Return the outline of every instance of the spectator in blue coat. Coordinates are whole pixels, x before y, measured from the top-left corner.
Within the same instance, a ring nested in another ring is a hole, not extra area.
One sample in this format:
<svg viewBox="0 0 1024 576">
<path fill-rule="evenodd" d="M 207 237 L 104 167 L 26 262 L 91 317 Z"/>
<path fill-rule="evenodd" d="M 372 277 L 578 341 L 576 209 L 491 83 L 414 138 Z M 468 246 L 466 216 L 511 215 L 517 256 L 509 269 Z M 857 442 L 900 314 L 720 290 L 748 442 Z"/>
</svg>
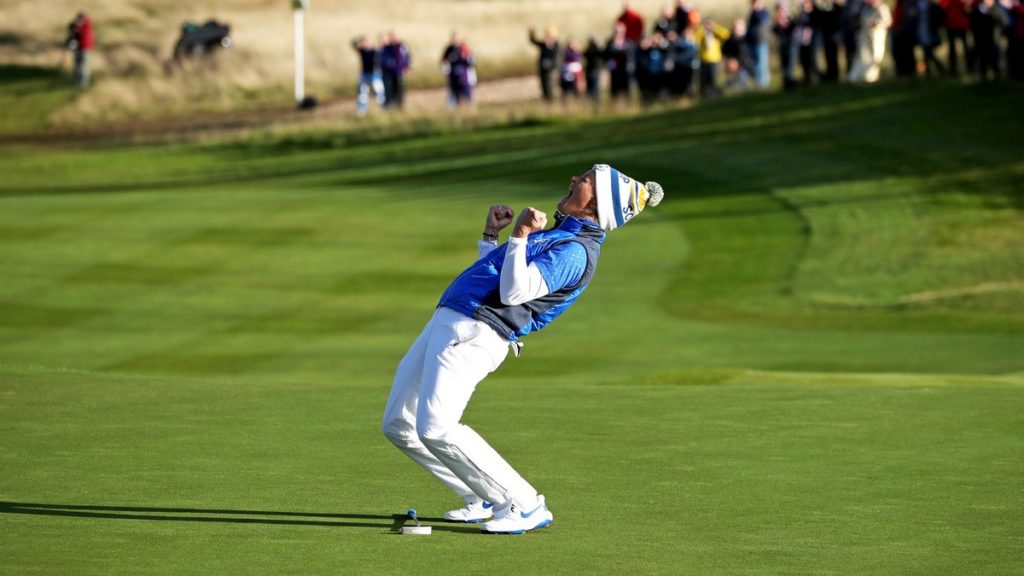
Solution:
<svg viewBox="0 0 1024 576">
<path fill-rule="evenodd" d="M 673 98 L 679 98 L 692 95 L 693 77 L 700 66 L 699 49 L 695 41 L 693 27 L 687 27 L 680 36 L 674 32 L 670 33 L 668 39 L 670 46 L 669 59 L 672 63 L 672 68 L 668 76 L 668 87 L 669 95 Z"/>
<path fill-rule="evenodd" d="M 752 64 L 754 80 L 757 87 L 761 89 L 768 88 L 770 81 L 769 56 L 769 42 L 772 29 L 772 18 L 765 7 L 764 0 L 752 0 L 750 12 L 747 23 L 746 40 L 749 47 L 749 56 Z"/>
<path fill-rule="evenodd" d="M 664 83 L 668 43 L 660 33 L 656 33 L 651 37 L 643 36 L 636 52 L 636 59 L 635 78 L 640 92 L 642 103 L 651 104 L 659 99 Z"/>
</svg>

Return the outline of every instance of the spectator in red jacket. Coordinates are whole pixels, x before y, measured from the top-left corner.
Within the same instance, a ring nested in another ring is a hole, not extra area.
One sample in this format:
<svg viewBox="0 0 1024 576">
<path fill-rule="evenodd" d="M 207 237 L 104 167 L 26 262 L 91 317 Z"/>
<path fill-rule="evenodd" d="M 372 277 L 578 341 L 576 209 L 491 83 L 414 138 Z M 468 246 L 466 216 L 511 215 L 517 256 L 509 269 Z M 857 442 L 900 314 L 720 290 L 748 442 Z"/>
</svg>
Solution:
<svg viewBox="0 0 1024 576">
<path fill-rule="evenodd" d="M 957 42 L 958 40 L 963 51 L 967 71 L 973 71 L 974 63 L 974 56 L 973 49 L 968 43 L 968 32 L 970 28 L 970 21 L 968 15 L 968 8 L 964 5 L 971 0 L 940 0 L 940 5 L 945 14 L 945 23 L 948 45 L 948 68 L 951 75 L 958 75 L 958 66 Z"/>
<path fill-rule="evenodd" d="M 90 77 L 89 55 L 94 47 L 93 29 L 91 19 L 82 11 L 75 18 L 68 26 L 68 38 L 66 42 L 68 48 L 74 52 L 74 75 L 73 80 L 76 87 L 83 89 L 88 86 Z"/>
<path fill-rule="evenodd" d="M 623 13 L 618 17 L 617 22 L 625 26 L 626 39 L 634 44 L 639 43 L 644 31 L 644 21 L 642 16 L 632 8 L 631 2 L 625 1 Z"/>
</svg>

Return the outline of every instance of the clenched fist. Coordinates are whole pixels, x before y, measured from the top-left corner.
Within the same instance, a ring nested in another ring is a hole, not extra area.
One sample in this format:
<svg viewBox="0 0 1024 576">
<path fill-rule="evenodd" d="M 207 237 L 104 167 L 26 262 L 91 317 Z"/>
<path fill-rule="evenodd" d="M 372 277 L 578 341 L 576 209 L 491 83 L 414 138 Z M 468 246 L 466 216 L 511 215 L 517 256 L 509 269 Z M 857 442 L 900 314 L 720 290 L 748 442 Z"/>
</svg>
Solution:
<svg viewBox="0 0 1024 576">
<path fill-rule="evenodd" d="M 495 235 L 510 224 L 514 216 L 514 212 L 508 205 L 494 205 L 490 207 L 485 224 L 484 233 Z"/>
<path fill-rule="evenodd" d="M 516 222 L 512 237 L 525 238 L 531 233 L 543 230 L 547 223 L 547 217 L 544 212 L 528 207 L 521 212 Z"/>
</svg>

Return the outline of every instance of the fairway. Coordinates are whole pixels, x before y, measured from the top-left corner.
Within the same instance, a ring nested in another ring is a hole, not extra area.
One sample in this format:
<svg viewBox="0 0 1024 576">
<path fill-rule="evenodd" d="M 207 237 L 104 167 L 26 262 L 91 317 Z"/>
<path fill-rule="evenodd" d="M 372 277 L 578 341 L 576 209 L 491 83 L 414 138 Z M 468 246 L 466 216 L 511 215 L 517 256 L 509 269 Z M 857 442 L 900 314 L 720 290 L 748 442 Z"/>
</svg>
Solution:
<svg viewBox="0 0 1024 576">
<path fill-rule="evenodd" d="M 1021 574 L 1024 555 L 1024 150 L 1019 88 L 938 82 L 738 97 L 690 109 L 604 117 L 579 116 L 408 138 L 314 131 L 220 142 L 134 146 L 4 146 L 0 166 L 0 574 Z M 573 176 L 599 161 L 665 185 L 666 201 L 607 238 L 597 276 L 579 303 L 479 386 L 465 418 L 544 494 L 555 518 L 552 527 L 521 537 L 488 537 L 471 527 L 436 521 L 456 500 L 380 435 L 380 420 L 394 368 L 452 278 L 472 261 L 487 206 L 499 202 L 551 211 Z M 435 529 L 429 538 L 395 534 L 410 506 Z"/>
</svg>

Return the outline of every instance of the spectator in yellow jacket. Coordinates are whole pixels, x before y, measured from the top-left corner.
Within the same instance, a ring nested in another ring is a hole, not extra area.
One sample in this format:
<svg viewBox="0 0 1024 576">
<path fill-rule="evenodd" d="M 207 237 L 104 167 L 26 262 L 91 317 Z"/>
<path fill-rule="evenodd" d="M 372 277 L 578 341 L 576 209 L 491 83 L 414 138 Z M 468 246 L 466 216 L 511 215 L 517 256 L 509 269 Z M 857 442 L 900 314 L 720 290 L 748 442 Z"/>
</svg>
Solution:
<svg viewBox="0 0 1024 576">
<path fill-rule="evenodd" d="M 706 19 L 696 31 L 695 40 L 698 45 L 701 63 L 701 93 L 703 98 L 712 98 L 717 96 L 717 84 L 718 66 L 722 59 L 722 43 L 730 37 L 730 31 L 719 25 L 713 19 Z"/>
</svg>

